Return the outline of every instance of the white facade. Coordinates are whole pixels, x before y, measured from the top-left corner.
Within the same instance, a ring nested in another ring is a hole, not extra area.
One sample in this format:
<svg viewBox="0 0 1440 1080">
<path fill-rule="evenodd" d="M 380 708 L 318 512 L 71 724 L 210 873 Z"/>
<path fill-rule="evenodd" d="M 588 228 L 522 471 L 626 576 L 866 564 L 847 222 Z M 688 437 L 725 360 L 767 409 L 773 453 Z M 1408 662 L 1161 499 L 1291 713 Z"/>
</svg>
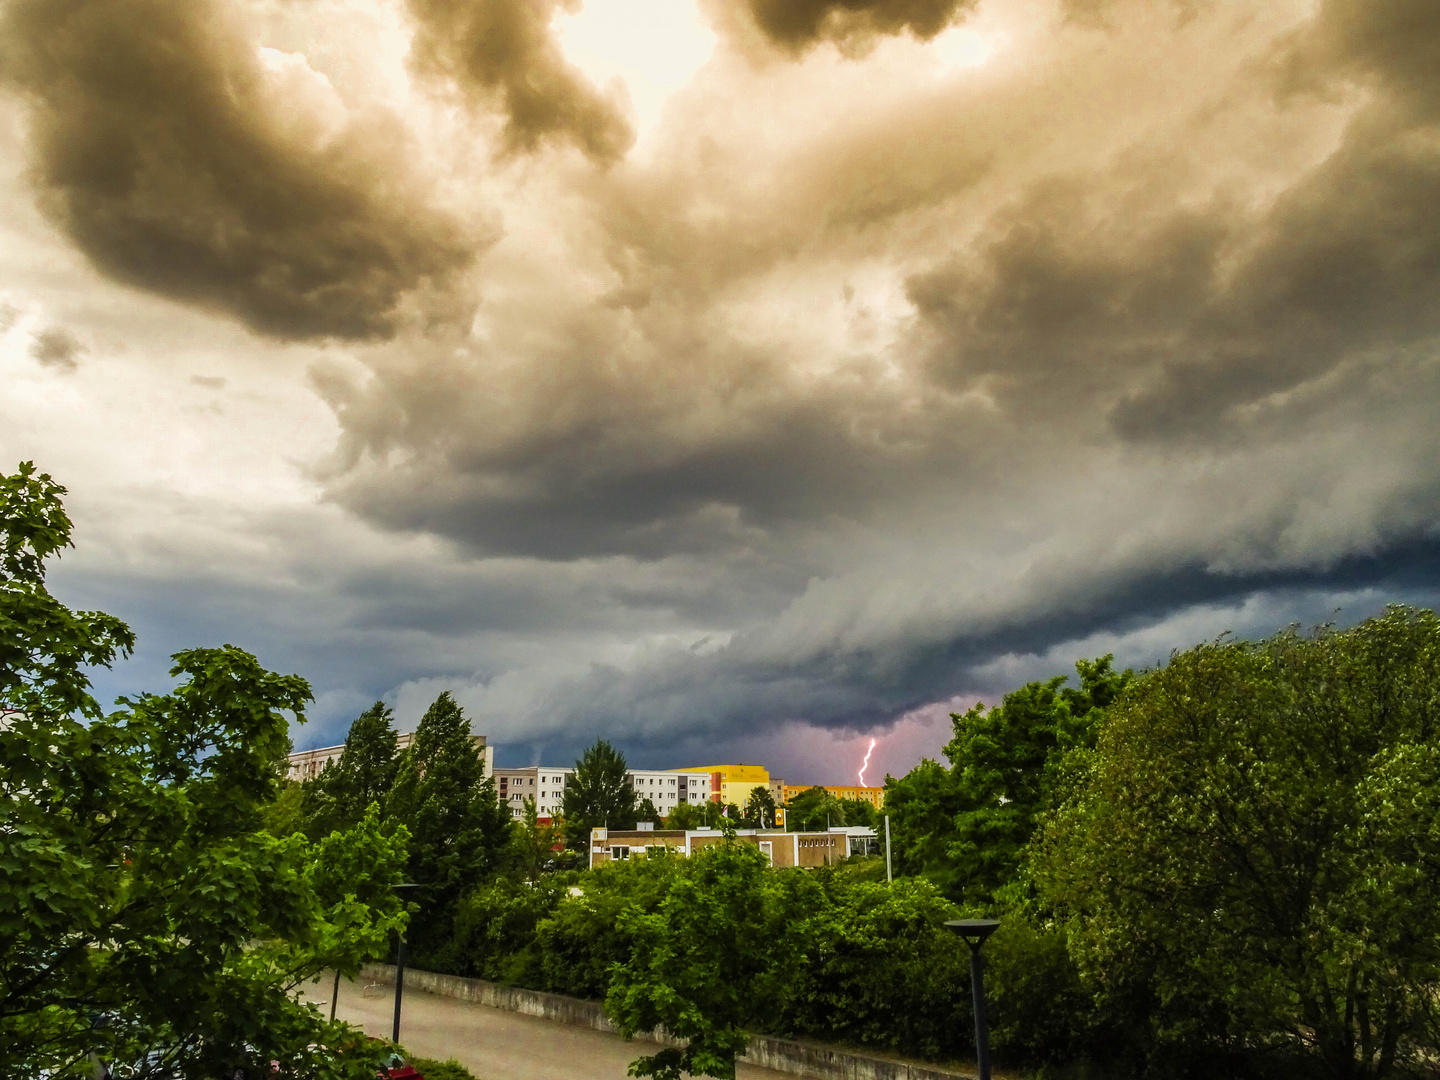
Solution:
<svg viewBox="0 0 1440 1080">
<path fill-rule="evenodd" d="M 628 775 L 635 790 L 637 803 L 648 798 L 659 813 L 665 816 L 679 804 L 702 805 L 711 797 L 712 779 L 711 773 L 671 770 L 629 770 Z"/>
<path fill-rule="evenodd" d="M 565 788 L 575 770 L 569 767 L 533 766 L 522 768 L 503 768 L 494 770 L 498 801 L 511 811 L 512 819 L 523 819 L 525 799 L 534 798 L 538 815 L 543 818 L 553 818 L 561 813 Z"/>
<path fill-rule="evenodd" d="M 289 755 L 287 777 L 292 780 L 305 781 L 314 779 L 328 766 L 338 761 L 344 749 L 344 744 L 296 752 Z M 493 770 L 494 747 L 487 745 L 486 735 L 471 735 L 471 742 L 480 749 L 485 778 L 491 777 Z M 397 735 L 397 753 L 405 751 L 413 743 L 414 733 L 410 732 Z"/>
</svg>

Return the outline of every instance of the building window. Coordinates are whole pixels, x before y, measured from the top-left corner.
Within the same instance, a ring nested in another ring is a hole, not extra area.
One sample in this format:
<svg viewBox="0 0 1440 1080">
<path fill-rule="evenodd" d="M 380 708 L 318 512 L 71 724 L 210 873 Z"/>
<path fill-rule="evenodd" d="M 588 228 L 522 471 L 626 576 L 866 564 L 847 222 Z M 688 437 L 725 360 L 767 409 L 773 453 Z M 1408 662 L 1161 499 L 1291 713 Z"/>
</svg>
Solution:
<svg viewBox="0 0 1440 1080">
<path fill-rule="evenodd" d="M 616 846 L 610 848 L 610 853 L 613 860 L 627 860 L 630 855 L 630 848 L 627 846 Z"/>
</svg>

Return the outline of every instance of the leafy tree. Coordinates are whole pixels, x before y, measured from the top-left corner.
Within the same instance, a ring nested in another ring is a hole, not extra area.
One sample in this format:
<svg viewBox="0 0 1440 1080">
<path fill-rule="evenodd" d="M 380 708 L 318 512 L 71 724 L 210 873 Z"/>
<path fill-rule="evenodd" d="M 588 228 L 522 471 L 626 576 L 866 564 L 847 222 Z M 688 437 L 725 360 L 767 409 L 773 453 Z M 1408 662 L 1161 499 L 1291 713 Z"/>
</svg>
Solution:
<svg viewBox="0 0 1440 1080">
<path fill-rule="evenodd" d="M 1440 623 L 1433 613 L 1395 608 L 1346 632 L 1283 633 L 1261 643 L 1217 642 L 1180 653 L 1114 703 L 1077 791 L 1047 828 L 1033 862 L 1043 894 L 1067 920 L 1079 966 L 1117 1027 L 1129 1026 L 1124 1044 L 1146 1048 L 1155 1071 L 1233 1072 L 1258 1055 L 1301 1056 L 1300 1071 L 1354 1080 L 1432 1067 L 1439 1049 L 1433 1020 L 1440 987 L 1440 846 L 1435 819 L 1440 799 Z"/>
<path fill-rule="evenodd" d="M 397 752 L 398 737 L 393 727 L 393 716 L 389 707 L 378 701 L 351 723 L 340 758 L 304 786 L 308 831 L 314 837 L 359 822 L 372 802 L 384 806 L 393 786 L 400 765 Z"/>
<path fill-rule="evenodd" d="M 450 940 L 454 908 L 461 895 L 495 868 L 511 834 L 511 819 L 506 809 L 499 805 L 493 780 L 485 777 L 481 751 L 471 742 L 469 722 L 448 692 L 442 692 L 418 723 L 412 744 L 401 757 L 386 809 L 389 817 L 407 827 L 410 835 L 409 880 L 425 887 L 410 940 L 418 961 L 432 955 Z"/>
<path fill-rule="evenodd" d="M 591 829 L 598 827 L 629 828 L 636 822 L 636 792 L 627 774 L 627 763 L 623 755 L 605 740 L 597 740 L 576 762 L 575 771 L 565 789 L 562 806 L 568 844 L 579 851 L 588 848 Z"/>
<path fill-rule="evenodd" d="M 621 917 L 623 928 L 633 937 L 629 956 L 615 967 L 606 997 L 606 1010 L 625 1037 L 661 1027 L 687 1044 L 638 1058 L 630 1067 L 631 1075 L 677 1080 L 684 1074 L 734 1078 L 736 1057 L 748 1043 L 742 1027 L 755 1012 L 753 1003 L 767 973 L 775 970 L 776 943 L 784 937 L 785 918 L 766 887 L 771 876 L 766 859 L 755 846 L 731 842 L 707 847 L 679 867 L 662 901 L 654 911 L 629 910 Z"/>
<path fill-rule="evenodd" d="M 773 796 L 767 786 L 759 785 L 752 789 L 748 797 L 741 816 L 742 823 L 748 827 L 757 828 L 773 827 L 775 817 L 776 804 Z"/>
<path fill-rule="evenodd" d="M 69 545 L 70 524 L 59 499 L 65 490 L 27 463 L 14 476 L 0 477 L 0 702 L 23 710 L 0 723 L 0 1039 L 8 1071 L 21 1076 L 89 1074 L 88 1054 L 119 1062 L 145 1062 L 136 1075 L 257 1076 L 273 1061 L 292 1074 L 329 1078 L 374 1076 L 375 1054 L 343 1025 L 330 1025 L 291 991 L 327 965 L 353 970 L 404 917 L 397 901 L 376 883 L 395 875 L 405 839 L 353 834 L 336 841 L 363 853 L 367 884 L 349 892 L 323 879 L 322 857 L 301 836 L 276 838 L 260 826 L 281 785 L 275 762 L 288 746 L 289 714 L 299 718 L 311 692 L 303 679 L 266 672 L 250 655 L 232 646 L 178 652 L 171 674 L 184 679 L 171 694 L 120 700 L 123 710 L 107 717 L 90 693 L 84 665 L 106 665 L 134 643 L 129 629 L 111 616 L 67 610 L 45 588 L 45 560 Z"/>
<path fill-rule="evenodd" d="M 640 801 L 635 813 L 636 822 L 658 822 L 662 817 L 650 799 L 646 797 Z"/>
<path fill-rule="evenodd" d="M 885 783 L 885 807 L 892 824 L 892 854 L 895 872 L 904 875 L 924 875 L 948 894 L 958 893 L 959 885 L 949 853 L 955 818 L 961 807 L 959 788 L 951 771 L 936 761 L 925 758 L 902 778 L 887 776 Z"/>
<path fill-rule="evenodd" d="M 838 799 L 846 824 L 852 826 L 861 826 L 876 827 L 880 816 L 873 805 L 866 800 L 855 798 Z"/>
<path fill-rule="evenodd" d="M 524 799 L 522 819 L 511 824 L 511 850 L 514 863 L 528 882 L 536 881 L 548 865 L 554 861 L 554 850 L 561 840 L 561 828 L 552 823 L 541 824 L 534 797 Z"/>
<path fill-rule="evenodd" d="M 823 831 L 832 826 L 842 826 L 847 823 L 844 809 L 839 800 L 822 786 L 812 786 L 792 798 L 787 805 L 787 826 L 794 831 Z"/>
<path fill-rule="evenodd" d="M 706 806 L 686 803 L 680 803 L 671 810 L 664 823 L 665 827 L 669 829 L 693 830 L 706 827 Z"/>
<path fill-rule="evenodd" d="M 952 764 L 959 805 L 947 851 L 966 900 L 985 902 L 1014 877 L 1024 848 L 1034 833 L 1039 815 L 1055 805 L 1065 772 L 1065 758 L 1071 751 L 1093 746 L 1105 710 L 1133 680 L 1133 672 L 1115 673 L 1109 655 L 1094 661 L 1077 661 L 1080 688 L 1067 687 L 1064 675 L 1029 684 L 1006 695 L 1001 704 L 987 710 L 979 703 L 964 714 L 952 714 L 954 735 L 943 751 Z"/>
</svg>

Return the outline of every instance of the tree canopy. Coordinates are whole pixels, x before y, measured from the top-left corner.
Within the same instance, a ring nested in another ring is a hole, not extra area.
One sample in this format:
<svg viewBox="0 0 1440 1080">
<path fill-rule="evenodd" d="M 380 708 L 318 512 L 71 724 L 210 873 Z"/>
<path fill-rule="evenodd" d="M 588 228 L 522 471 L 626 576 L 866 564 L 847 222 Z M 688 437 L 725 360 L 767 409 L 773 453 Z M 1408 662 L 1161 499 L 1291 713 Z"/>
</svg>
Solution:
<svg viewBox="0 0 1440 1080">
<path fill-rule="evenodd" d="M 1297 1056 L 1310 1048 L 1328 1075 L 1358 1080 L 1434 1062 L 1440 982 L 1440 694 L 1440 622 L 1433 613 L 1395 608 L 1348 631 L 1284 632 L 1263 642 L 1213 642 L 1177 655 L 1114 704 L 1078 789 L 1047 829 L 1036 858 L 1036 878 L 1069 925 L 1082 969 L 1090 973 L 1104 1007 L 1128 1021 L 1140 1045 L 1182 1048 L 1184 1058 L 1213 1066 L 1239 1052 Z"/>
<path fill-rule="evenodd" d="M 472 743 L 469 722 L 449 692 L 443 692 L 420 719 L 412 744 L 401 756 L 385 813 L 392 820 L 406 827 L 410 835 L 409 880 L 423 887 L 419 913 L 410 937 L 418 959 L 444 946 L 451 939 L 453 911 L 461 895 L 494 869 L 511 838 L 511 819 L 507 809 L 499 805 L 493 780 L 485 777 L 482 751 Z"/>
<path fill-rule="evenodd" d="M 605 740 L 599 740 L 586 749 L 576 763 L 575 770 L 565 788 L 562 807 L 567 843 L 578 851 L 588 848 L 591 829 L 596 827 L 631 828 L 636 822 L 636 792 L 627 775 L 627 763 L 623 754 Z"/>
<path fill-rule="evenodd" d="M 405 834 L 381 836 L 371 821 L 313 846 L 301 835 L 279 838 L 261 830 L 263 814 L 277 795 L 291 716 L 301 720 L 311 690 L 301 677 L 268 672 L 249 654 L 231 645 L 178 652 L 170 675 L 181 680 L 169 693 L 120 700 L 121 710 L 107 716 L 90 694 L 84 665 L 107 664 L 134 644 L 128 627 L 108 615 L 69 611 L 45 589 L 45 561 L 69 545 L 69 523 L 60 500 L 65 490 L 27 464 L 0 482 L 0 704 L 17 709 L 0 726 L 0 1038 L 7 1070 L 17 1075 L 74 1074 L 90 1055 L 171 1075 L 259 1077 L 275 1061 L 294 1074 L 318 1077 L 373 1077 L 376 1055 L 345 1025 L 330 1025 L 291 991 L 326 966 L 355 971 L 406 918 L 390 889 L 403 866 Z M 354 868 L 343 882 L 326 865 Z"/>
</svg>

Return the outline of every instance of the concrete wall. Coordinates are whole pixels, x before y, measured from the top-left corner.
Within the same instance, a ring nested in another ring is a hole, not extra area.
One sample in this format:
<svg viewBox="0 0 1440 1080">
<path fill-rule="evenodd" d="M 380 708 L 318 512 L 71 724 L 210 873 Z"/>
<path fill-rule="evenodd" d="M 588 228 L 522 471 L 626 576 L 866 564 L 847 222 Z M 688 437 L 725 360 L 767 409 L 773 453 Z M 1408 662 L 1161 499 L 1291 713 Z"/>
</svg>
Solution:
<svg viewBox="0 0 1440 1080">
<path fill-rule="evenodd" d="M 960 1073 L 936 1067 L 866 1055 L 821 1044 L 781 1039 L 763 1035 L 752 1035 L 743 1061 L 780 1072 L 820 1080 L 974 1080 L 974 1073 Z M 601 1003 L 487 982 L 406 968 L 405 987 L 560 1022 L 574 1024 L 614 1033 L 616 1028 L 603 1011 Z M 365 965 L 360 974 L 361 981 L 394 985 L 393 965 Z M 636 1035 L 636 1039 L 680 1046 L 680 1042 L 663 1033 Z"/>
</svg>

